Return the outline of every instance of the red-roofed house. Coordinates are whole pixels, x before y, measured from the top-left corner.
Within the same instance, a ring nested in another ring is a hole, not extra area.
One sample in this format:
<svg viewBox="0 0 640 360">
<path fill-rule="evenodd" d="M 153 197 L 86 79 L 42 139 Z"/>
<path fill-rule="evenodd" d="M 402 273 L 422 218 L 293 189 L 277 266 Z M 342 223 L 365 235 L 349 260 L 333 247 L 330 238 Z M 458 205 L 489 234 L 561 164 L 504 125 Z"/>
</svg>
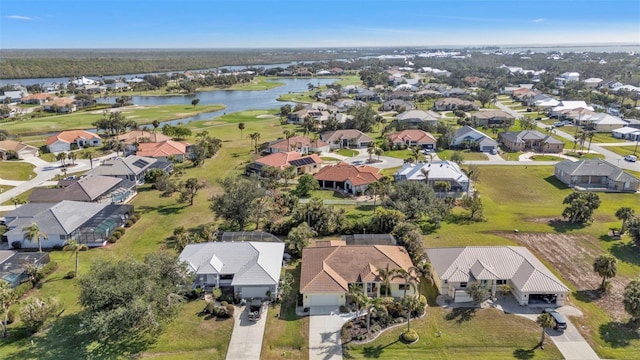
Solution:
<svg viewBox="0 0 640 360">
<path fill-rule="evenodd" d="M 137 156 L 151 157 L 160 160 L 168 161 L 170 157 L 180 162 L 184 161 L 186 159 L 190 158 L 191 154 L 190 144 L 185 142 L 180 142 L 172 140 L 164 140 L 166 141 L 159 142 L 139 143 L 138 146 Z"/>
<path fill-rule="evenodd" d="M 33 94 L 25 96 L 21 98 L 21 103 L 26 104 L 34 104 L 41 105 L 52 99 L 56 98 L 56 96 L 52 94 L 48 93 L 39 93 L 37 94 Z"/>
<path fill-rule="evenodd" d="M 323 167 L 314 177 L 318 180 L 320 187 L 343 191 L 353 194 L 363 193 L 369 187 L 367 186 L 383 177 L 379 173 L 379 169 L 369 166 L 364 165 L 360 166 L 356 166 L 345 163 L 340 163 L 336 165 Z"/>
<path fill-rule="evenodd" d="M 268 149 L 269 153 L 296 151 L 302 154 L 307 154 L 313 152 L 330 152 L 330 145 L 322 140 L 312 140 L 308 137 L 304 136 L 295 136 L 288 139 L 277 140 L 269 144 Z"/>
<path fill-rule="evenodd" d="M 424 149 L 435 149 L 436 144 L 437 140 L 429 133 L 422 130 L 416 129 L 408 129 L 406 130 L 400 131 L 389 135 L 388 137 L 394 146 L 418 146 Z"/>
<path fill-rule="evenodd" d="M 102 145 L 102 139 L 97 134 L 82 130 L 70 130 L 61 132 L 46 139 L 46 144 L 49 151 L 53 153 L 60 152 L 66 152 L 71 150 L 71 145 L 74 144 L 80 147 L 86 147 L 90 146 L 93 147 Z"/>
<path fill-rule="evenodd" d="M 71 98 L 63 97 L 65 98 L 56 98 L 46 102 L 43 105 L 43 110 L 48 111 L 62 113 L 71 113 L 76 111 L 77 107 L 75 101 L 75 99 Z"/>
<path fill-rule="evenodd" d="M 257 173 L 261 173 L 265 167 L 270 166 L 281 170 L 292 166 L 296 167 L 298 174 L 315 174 L 320 170 L 323 160 L 318 155 L 314 154 L 307 156 L 303 156 L 299 153 L 294 151 L 288 152 L 277 152 L 258 159 L 246 167 L 246 174 Z"/>
</svg>

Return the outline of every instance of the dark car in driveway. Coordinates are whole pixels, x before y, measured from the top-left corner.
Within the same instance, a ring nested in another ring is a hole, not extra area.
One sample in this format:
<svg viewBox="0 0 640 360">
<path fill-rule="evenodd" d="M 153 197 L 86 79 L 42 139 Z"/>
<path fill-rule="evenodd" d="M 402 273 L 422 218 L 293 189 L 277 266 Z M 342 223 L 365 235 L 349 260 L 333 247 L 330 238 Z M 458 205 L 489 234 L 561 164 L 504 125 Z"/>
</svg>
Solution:
<svg viewBox="0 0 640 360">
<path fill-rule="evenodd" d="M 567 329 L 567 324 L 566 320 L 563 315 L 556 311 L 556 310 L 549 308 L 543 309 L 543 313 L 547 313 L 551 315 L 553 317 L 555 324 L 554 329 L 557 330 L 563 330 Z"/>
</svg>

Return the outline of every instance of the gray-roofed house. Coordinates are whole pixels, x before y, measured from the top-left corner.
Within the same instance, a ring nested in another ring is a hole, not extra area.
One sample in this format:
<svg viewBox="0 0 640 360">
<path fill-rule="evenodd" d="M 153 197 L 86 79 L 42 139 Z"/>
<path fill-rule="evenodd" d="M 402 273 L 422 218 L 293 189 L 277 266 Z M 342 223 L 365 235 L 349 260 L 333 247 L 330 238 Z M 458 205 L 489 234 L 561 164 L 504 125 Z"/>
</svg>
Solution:
<svg viewBox="0 0 640 360">
<path fill-rule="evenodd" d="M 430 163 L 417 163 L 419 164 L 408 163 L 404 164 L 401 169 L 394 174 L 395 181 L 425 181 L 425 176 L 424 172 L 428 172 L 428 184 L 433 188 L 436 193 L 456 196 L 461 194 L 469 189 L 470 181 L 467 176 L 456 163 L 445 160 L 443 161 L 437 161 Z M 441 187 L 443 182 L 449 183 L 448 189 Z"/>
<path fill-rule="evenodd" d="M 65 200 L 100 203 L 119 203 L 126 202 L 136 194 L 136 183 L 130 180 L 108 176 L 94 175 L 88 175 L 75 180 L 63 180 L 58 183 L 58 187 L 54 188 L 34 188 L 29 197 L 29 202 L 39 202 L 56 203 Z"/>
<path fill-rule="evenodd" d="M 189 271 L 196 275 L 194 286 L 206 288 L 220 287 L 224 292 L 224 288 L 232 288 L 235 299 L 262 298 L 276 298 L 284 253 L 284 242 L 261 242 L 245 241 L 243 242 L 212 242 L 187 245 L 179 256 L 180 261 L 186 263 Z"/>
<path fill-rule="evenodd" d="M 477 149 L 482 152 L 489 152 L 498 148 L 497 142 L 482 132 L 469 126 L 465 125 L 457 130 L 449 146 L 453 148 L 463 148 L 468 147 L 473 149 Z"/>
<path fill-rule="evenodd" d="M 489 290 L 494 297 L 499 285 L 510 285 L 512 293 L 520 305 L 538 305 L 547 306 L 551 305 L 563 306 L 570 290 L 525 247 L 511 246 L 470 246 L 464 247 L 427 249 L 426 252 L 432 267 L 440 293 L 449 297 L 455 302 L 468 302 L 473 300 L 466 291 L 469 282 L 478 281 Z"/>
<path fill-rule="evenodd" d="M 640 183 L 639 179 L 624 171 L 620 168 L 608 162 L 598 159 L 585 159 L 577 161 L 566 160 L 556 164 L 554 170 L 554 176 L 562 182 L 572 187 L 586 189 L 592 191 L 596 190 L 626 192 L 634 192 L 638 191 Z"/>
<path fill-rule="evenodd" d="M 395 111 L 402 112 L 412 110 L 414 110 L 416 107 L 415 103 L 408 101 L 400 99 L 389 100 L 384 102 L 381 106 L 381 110 L 386 111 Z"/>
<path fill-rule="evenodd" d="M 161 161 L 153 158 L 131 155 L 124 158 L 115 158 L 104 161 L 101 165 L 91 170 L 86 174 L 91 175 L 101 175 L 121 178 L 137 182 L 143 181 L 147 171 L 157 168 L 170 172 L 174 169 L 170 162 Z"/>
<path fill-rule="evenodd" d="M 413 110 L 409 110 L 397 115 L 397 119 L 399 123 L 413 125 L 417 125 L 423 123 L 430 123 L 436 125 L 441 117 L 439 114 L 433 111 Z"/>
<path fill-rule="evenodd" d="M 352 129 L 346 129 L 340 130 L 320 133 L 320 139 L 329 144 L 331 149 L 350 147 L 364 148 L 374 141 L 369 136 L 358 130 Z"/>
<path fill-rule="evenodd" d="M 513 125 L 515 118 L 509 114 L 503 111 L 499 110 L 485 110 L 472 114 L 472 120 L 476 122 L 478 126 L 483 126 L 500 125 L 507 121 L 511 125 Z"/>
<path fill-rule="evenodd" d="M 531 151 L 549 153 L 557 153 L 562 152 L 564 146 L 563 142 L 554 138 L 549 135 L 544 134 L 536 130 L 524 130 L 519 132 L 505 132 L 499 133 L 499 140 L 509 151 Z"/>
<path fill-rule="evenodd" d="M 81 244 L 85 244 L 91 247 L 105 245 L 108 239 L 116 228 L 123 226 L 125 222 L 133 212 L 133 206 L 127 205 L 102 204 L 71 201 L 63 201 L 55 204 L 47 203 L 28 203 L 4 215 L 8 230 L 5 234 L 10 245 L 17 241 L 24 248 L 38 248 L 37 242 L 24 239 L 24 228 L 36 223 L 42 232 L 47 235 L 47 240 L 42 241 L 42 247 L 49 248 L 62 245 L 69 240 L 75 240 Z"/>
</svg>

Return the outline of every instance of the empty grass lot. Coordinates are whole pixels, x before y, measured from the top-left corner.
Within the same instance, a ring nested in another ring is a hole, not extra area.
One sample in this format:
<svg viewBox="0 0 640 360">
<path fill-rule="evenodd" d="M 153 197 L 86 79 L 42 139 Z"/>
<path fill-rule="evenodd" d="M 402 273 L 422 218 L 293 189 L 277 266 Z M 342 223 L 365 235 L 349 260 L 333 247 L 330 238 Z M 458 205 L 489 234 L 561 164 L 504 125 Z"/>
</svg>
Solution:
<svg viewBox="0 0 640 360">
<path fill-rule="evenodd" d="M 0 161 L 0 178 L 7 180 L 25 180 L 23 181 L 29 180 L 30 177 L 35 177 L 36 175 L 33 170 L 35 166 L 29 163 L 10 160 L 8 161 Z"/>
<path fill-rule="evenodd" d="M 631 146 L 608 146 L 604 147 L 605 149 L 613 152 L 619 155 L 624 156 L 635 153 L 640 152 L 640 146 L 637 147 L 637 150 L 635 145 Z"/>
</svg>

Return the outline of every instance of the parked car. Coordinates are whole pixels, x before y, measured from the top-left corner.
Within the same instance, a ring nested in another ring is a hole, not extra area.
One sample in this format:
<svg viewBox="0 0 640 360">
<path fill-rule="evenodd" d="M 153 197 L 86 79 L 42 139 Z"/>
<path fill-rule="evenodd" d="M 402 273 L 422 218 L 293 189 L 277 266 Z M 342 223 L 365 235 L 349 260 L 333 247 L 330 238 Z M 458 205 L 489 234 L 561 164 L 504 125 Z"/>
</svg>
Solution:
<svg viewBox="0 0 640 360">
<path fill-rule="evenodd" d="M 495 155 L 499 154 L 498 153 L 498 152 L 497 148 L 493 148 L 490 150 L 490 154 Z"/>
<path fill-rule="evenodd" d="M 365 163 L 365 162 L 360 160 L 357 160 L 350 163 L 353 165 L 357 165 L 355 166 L 364 165 Z"/>
<path fill-rule="evenodd" d="M 637 160 L 637 156 L 633 155 L 626 155 L 624 158 L 625 161 L 634 162 L 638 161 Z"/>
<path fill-rule="evenodd" d="M 564 122 L 559 121 L 557 122 L 556 122 L 552 125 L 555 127 L 561 127 L 565 126 Z"/>
<path fill-rule="evenodd" d="M 262 300 L 260 299 L 252 299 L 249 305 L 249 312 L 248 317 L 250 321 L 255 321 L 260 320 L 263 307 L 262 304 Z"/>
<path fill-rule="evenodd" d="M 563 120 L 562 123 L 566 125 L 573 125 L 573 122 L 570 120 Z"/>
<path fill-rule="evenodd" d="M 555 324 L 554 329 L 557 330 L 563 330 L 567 329 L 567 324 L 566 320 L 563 315 L 556 311 L 556 310 L 549 308 L 543 309 L 543 313 L 547 313 L 551 315 L 553 317 Z"/>
<path fill-rule="evenodd" d="M 536 117 L 535 120 L 537 121 L 541 121 L 542 119 L 542 117 Z"/>
</svg>

